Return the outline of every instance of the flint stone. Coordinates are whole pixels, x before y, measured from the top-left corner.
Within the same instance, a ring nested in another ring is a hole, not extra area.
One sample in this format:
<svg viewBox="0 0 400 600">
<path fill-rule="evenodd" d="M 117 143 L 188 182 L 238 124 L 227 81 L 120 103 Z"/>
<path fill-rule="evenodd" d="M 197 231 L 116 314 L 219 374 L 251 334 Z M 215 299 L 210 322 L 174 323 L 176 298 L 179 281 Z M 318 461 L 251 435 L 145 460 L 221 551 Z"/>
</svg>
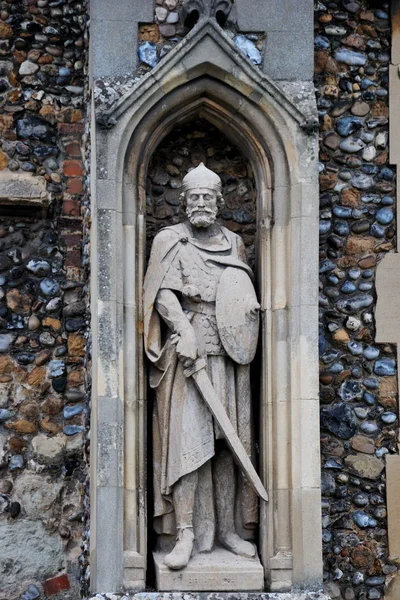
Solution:
<svg viewBox="0 0 400 600">
<path fill-rule="evenodd" d="M 378 458 L 374 456 L 363 454 L 359 454 L 355 455 L 351 455 L 345 458 L 345 462 L 351 473 L 357 476 L 368 479 L 374 480 L 378 478 L 384 469 L 384 462 Z"/>
<path fill-rule="evenodd" d="M 256 47 L 253 42 L 244 36 L 239 34 L 235 36 L 233 40 L 235 44 L 242 53 L 254 64 L 259 65 L 262 61 L 262 57 L 260 51 Z"/>
<path fill-rule="evenodd" d="M 2 592 L 5 593 L 12 590 L 17 578 L 21 582 L 31 579 L 42 580 L 52 576 L 57 572 L 65 568 L 65 555 L 61 538 L 47 531 L 41 521 L 19 520 L 13 522 L 0 520 L 0 571 L 2 575 Z"/>
<path fill-rule="evenodd" d="M 17 136 L 22 139 L 34 139 L 50 143 L 55 142 L 55 132 L 44 119 L 36 115 L 30 115 L 25 118 L 17 120 L 16 126 Z"/>
<path fill-rule="evenodd" d="M 340 402 L 334 406 L 323 408 L 321 412 L 321 427 L 328 430 L 341 439 L 350 439 L 355 434 L 357 427 L 356 421 L 350 408 L 342 402 Z"/>
<path fill-rule="evenodd" d="M 153 68 L 157 65 L 158 61 L 157 57 L 157 53 L 155 44 L 147 41 L 140 45 L 138 49 L 138 53 L 140 61 L 144 63 Z"/>
<path fill-rule="evenodd" d="M 350 299 L 344 299 L 340 300 L 336 303 L 337 309 L 341 312 L 349 315 L 357 313 L 361 309 L 369 307 L 373 302 L 373 297 L 367 293 L 362 295 L 357 295 Z"/>
<path fill-rule="evenodd" d="M 348 401 L 353 400 L 357 398 L 361 398 L 362 394 L 361 384 L 357 381 L 348 380 L 343 382 L 341 386 L 339 391 L 339 395 L 343 401 Z"/>
<path fill-rule="evenodd" d="M 21 65 L 19 70 L 19 74 L 22 76 L 31 75 L 35 74 L 39 69 L 38 65 L 28 60 L 25 60 Z"/>
<path fill-rule="evenodd" d="M 342 137 L 346 137 L 352 134 L 362 128 L 363 124 L 363 120 L 359 117 L 355 116 L 346 116 L 337 120 L 336 125 L 336 130 Z"/>
<path fill-rule="evenodd" d="M 364 529 L 368 527 L 375 527 L 377 524 L 376 520 L 371 517 L 366 513 L 364 511 L 358 510 L 353 513 L 353 520 L 360 528 Z"/>
<path fill-rule="evenodd" d="M 374 371 L 376 375 L 383 376 L 392 376 L 396 374 L 396 361 L 391 358 L 384 358 L 377 360 L 374 367 Z"/>
<path fill-rule="evenodd" d="M 351 66 L 364 66 L 367 61 L 366 55 L 361 53 L 350 50 L 343 48 L 336 50 L 334 57 L 338 61 L 347 64 Z"/>
<path fill-rule="evenodd" d="M 364 190 L 372 189 L 374 186 L 374 181 L 372 177 L 367 175 L 359 174 L 360 175 L 355 175 L 352 179 L 352 184 L 355 188 L 359 189 Z"/>
<path fill-rule="evenodd" d="M 373 434 L 377 432 L 378 428 L 377 424 L 373 421 L 366 421 L 360 425 L 360 430 L 365 433 L 369 434 Z"/>
<path fill-rule="evenodd" d="M 35 600 L 40 597 L 40 593 L 36 586 L 32 584 L 30 585 L 29 585 L 27 589 L 21 596 L 21 600 Z"/>
<path fill-rule="evenodd" d="M 13 341 L 14 337 L 10 334 L 0 334 L 0 353 L 2 353 L 7 352 L 9 348 Z"/>
<path fill-rule="evenodd" d="M 5 462 L 7 452 L 6 449 L 7 437 L 1 434 L 0 435 L 0 466 L 4 466 L 3 465 Z"/>
<path fill-rule="evenodd" d="M 49 274 L 51 270 L 51 266 L 50 265 L 47 261 L 39 260 L 30 260 L 26 266 L 26 269 L 32 273 L 39 276 L 44 276 Z"/>
</svg>

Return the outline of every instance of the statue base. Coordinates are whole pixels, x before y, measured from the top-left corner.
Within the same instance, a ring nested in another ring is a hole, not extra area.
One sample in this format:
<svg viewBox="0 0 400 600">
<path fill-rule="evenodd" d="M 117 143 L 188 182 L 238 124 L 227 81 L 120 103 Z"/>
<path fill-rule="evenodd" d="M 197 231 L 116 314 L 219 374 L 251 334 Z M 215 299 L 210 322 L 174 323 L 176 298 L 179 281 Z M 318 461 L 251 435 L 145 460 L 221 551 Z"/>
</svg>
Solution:
<svg viewBox="0 0 400 600">
<path fill-rule="evenodd" d="M 166 553 L 154 551 L 153 556 L 155 565 L 156 587 L 158 591 L 249 591 L 262 591 L 264 587 L 264 570 L 257 556 L 253 559 L 238 556 L 222 548 L 216 548 L 210 553 L 199 553 L 192 557 L 186 568 L 178 571 L 171 570 L 165 565 L 164 560 Z"/>
</svg>

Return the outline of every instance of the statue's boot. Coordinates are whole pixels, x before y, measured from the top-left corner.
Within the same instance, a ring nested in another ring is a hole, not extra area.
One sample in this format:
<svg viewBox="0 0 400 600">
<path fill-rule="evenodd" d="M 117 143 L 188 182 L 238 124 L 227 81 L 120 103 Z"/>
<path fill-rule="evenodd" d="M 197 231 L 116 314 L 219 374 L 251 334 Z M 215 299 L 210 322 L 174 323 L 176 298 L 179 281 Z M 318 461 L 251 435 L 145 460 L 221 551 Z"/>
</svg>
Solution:
<svg viewBox="0 0 400 600">
<path fill-rule="evenodd" d="M 247 541 L 242 539 L 239 535 L 234 532 L 224 533 L 220 532 L 219 537 L 219 541 L 223 547 L 236 554 L 245 557 L 251 558 L 255 556 L 255 548 L 253 544 Z"/>
<path fill-rule="evenodd" d="M 194 542 L 193 523 L 193 513 L 195 500 L 195 496 L 198 480 L 198 473 L 195 471 L 181 477 L 175 484 L 172 491 L 175 514 L 178 534 L 176 543 L 174 548 L 164 559 L 165 564 L 171 569 L 178 570 L 186 567 L 190 559 L 193 549 Z"/>
<path fill-rule="evenodd" d="M 179 532 L 178 539 L 174 548 L 164 559 L 165 564 L 171 569 L 176 570 L 180 570 L 187 566 L 193 550 L 194 536 L 192 529 L 184 529 Z"/>
<path fill-rule="evenodd" d="M 235 531 L 234 512 L 236 496 L 236 477 L 232 455 L 229 450 L 224 449 L 215 456 L 213 467 L 213 471 L 214 483 L 216 491 L 216 502 L 218 525 L 218 540 L 223 547 L 238 555 L 251 558 L 255 556 L 255 549 L 253 544 L 242 539 Z"/>
</svg>

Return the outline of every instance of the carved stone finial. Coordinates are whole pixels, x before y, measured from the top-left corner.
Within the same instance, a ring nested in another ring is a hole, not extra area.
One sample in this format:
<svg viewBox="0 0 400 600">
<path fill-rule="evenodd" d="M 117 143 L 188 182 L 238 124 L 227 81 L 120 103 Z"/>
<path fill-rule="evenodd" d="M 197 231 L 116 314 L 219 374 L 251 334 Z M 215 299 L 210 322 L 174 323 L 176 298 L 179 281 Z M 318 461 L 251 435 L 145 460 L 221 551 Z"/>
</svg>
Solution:
<svg viewBox="0 0 400 600">
<path fill-rule="evenodd" d="M 190 29 L 194 27 L 198 21 L 209 18 L 215 19 L 220 26 L 224 26 L 228 18 L 232 8 L 233 0 L 185 0 L 181 10 L 181 19 L 183 24 Z"/>
</svg>

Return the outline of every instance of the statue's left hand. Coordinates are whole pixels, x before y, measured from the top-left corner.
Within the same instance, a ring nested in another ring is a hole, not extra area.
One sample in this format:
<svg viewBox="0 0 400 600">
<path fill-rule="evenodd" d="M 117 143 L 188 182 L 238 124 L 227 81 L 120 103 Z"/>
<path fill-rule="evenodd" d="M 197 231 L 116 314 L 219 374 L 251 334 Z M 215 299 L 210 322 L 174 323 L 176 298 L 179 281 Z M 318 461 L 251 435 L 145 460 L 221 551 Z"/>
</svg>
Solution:
<svg viewBox="0 0 400 600">
<path fill-rule="evenodd" d="M 253 298 L 249 298 L 248 300 L 246 310 L 247 308 L 247 315 L 250 319 L 254 320 L 258 315 L 261 307 L 259 303 Z"/>
</svg>

